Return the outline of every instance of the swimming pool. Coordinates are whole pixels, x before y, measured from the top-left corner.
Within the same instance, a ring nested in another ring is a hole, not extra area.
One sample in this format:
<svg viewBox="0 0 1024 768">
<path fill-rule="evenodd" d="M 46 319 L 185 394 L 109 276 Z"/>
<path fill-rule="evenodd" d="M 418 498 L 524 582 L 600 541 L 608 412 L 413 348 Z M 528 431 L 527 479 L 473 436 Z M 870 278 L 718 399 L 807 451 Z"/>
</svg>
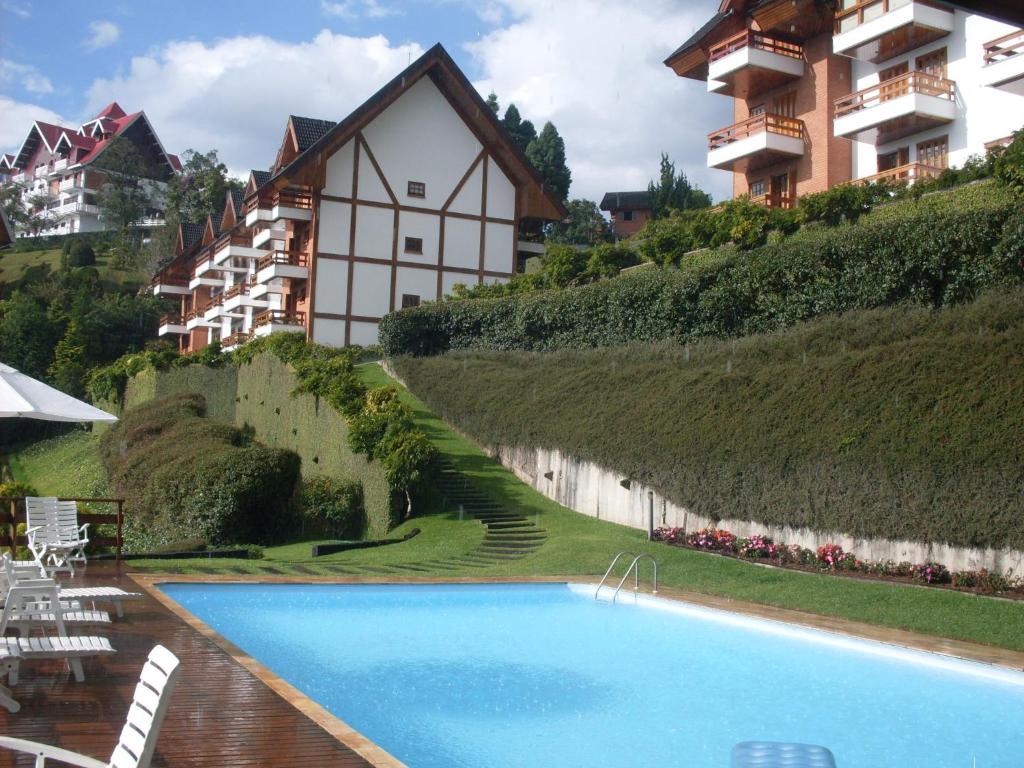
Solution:
<svg viewBox="0 0 1024 768">
<path fill-rule="evenodd" d="M 1024 674 L 655 598 L 611 604 L 593 601 L 593 588 L 580 585 L 354 585 L 164 584 L 160 588 L 179 604 L 345 722 L 413 768 L 527 768 L 728 767 L 731 745 L 744 739 L 821 743 L 833 750 L 840 768 L 972 768 L 1019 768 L 1024 762 Z"/>
</svg>

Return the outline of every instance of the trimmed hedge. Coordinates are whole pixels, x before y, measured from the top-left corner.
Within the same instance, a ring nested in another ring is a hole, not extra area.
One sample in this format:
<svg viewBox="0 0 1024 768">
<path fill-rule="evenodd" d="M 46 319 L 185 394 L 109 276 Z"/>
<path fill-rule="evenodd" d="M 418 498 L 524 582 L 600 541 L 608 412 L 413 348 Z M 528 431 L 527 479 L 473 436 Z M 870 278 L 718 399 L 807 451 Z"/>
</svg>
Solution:
<svg viewBox="0 0 1024 768">
<path fill-rule="evenodd" d="M 594 347 L 666 339 L 686 341 L 707 337 L 732 337 L 775 330 L 821 315 L 909 302 L 934 308 L 968 300 L 987 287 L 1019 283 L 1024 275 L 1022 259 L 1024 214 L 1008 189 L 993 182 L 985 182 L 915 200 L 908 200 L 865 214 L 856 225 L 807 227 L 791 237 L 748 251 L 726 248 L 687 257 L 680 269 L 651 269 L 576 288 L 518 294 L 502 298 L 446 302 L 402 310 L 386 316 L 380 326 L 381 348 L 386 355 L 433 355 L 456 349 L 547 350 Z"/>
<path fill-rule="evenodd" d="M 299 475 L 300 459 L 291 451 L 268 448 L 250 442 L 236 427 L 207 419 L 204 397 L 192 394 L 152 402 L 126 410 L 118 424 L 101 436 L 100 451 L 114 491 L 126 497 L 125 541 L 130 552 L 190 542 L 217 545 L 243 543 L 278 543 L 294 531 L 290 501 Z"/>
<path fill-rule="evenodd" d="M 672 500 L 714 520 L 733 518 L 874 537 L 1024 550 L 1024 288 L 990 291 L 976 301 L 936 311 L 912 306 L 854 312 L 805 323 L 779 333 L 680 345 L 668 343 L 550 352 L 459 351 L 436 357 L 398 357 L 391 363 L 404 382 L 437 413 L 482 445 L 549 448 L 602 466 L 653 487 Z"/>
</svg>

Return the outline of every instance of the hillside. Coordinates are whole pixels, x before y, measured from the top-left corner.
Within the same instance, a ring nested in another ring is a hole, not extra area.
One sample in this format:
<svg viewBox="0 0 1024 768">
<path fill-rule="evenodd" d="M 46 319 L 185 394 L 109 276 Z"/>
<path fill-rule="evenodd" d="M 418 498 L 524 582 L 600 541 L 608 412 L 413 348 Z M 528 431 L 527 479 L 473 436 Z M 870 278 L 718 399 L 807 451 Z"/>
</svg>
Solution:
<svg viewBox="0 0 1024 768">
<path fill-rule="evenodd" d="M 0 253 L 0 297 L 9 295 L 12 291 L 32 284 L 36 284 L 59 272 L 61 265 L 61 248 L 37 250 L 12 250 Z M 146 283 L 147 278 L 142 270 L 119 270 L 110 267 L 110 255 L 99 254 L 95 265 L 101 284 L 105 291 L 134 291 Z"/>
<path fill-rule="evenodd" d="M 536 352 L 459 351 L 433 357 L 398 357 L 392 363 L 412 391 L 443 417 L 481 444 L 555 448 L 652 486 L 674 501 L 712 519 L 734 518 L 844 532 L 858 536 L 937 541 L 963 546 L 1024 548 L 1024 302 L 1024 289 L 988 292 L 977 301 L 940 310 L 904 307 L 855 312 L 811 321 L 777 333 L 686 344 L 634 344 L 609 348 Z"/>
</svg>

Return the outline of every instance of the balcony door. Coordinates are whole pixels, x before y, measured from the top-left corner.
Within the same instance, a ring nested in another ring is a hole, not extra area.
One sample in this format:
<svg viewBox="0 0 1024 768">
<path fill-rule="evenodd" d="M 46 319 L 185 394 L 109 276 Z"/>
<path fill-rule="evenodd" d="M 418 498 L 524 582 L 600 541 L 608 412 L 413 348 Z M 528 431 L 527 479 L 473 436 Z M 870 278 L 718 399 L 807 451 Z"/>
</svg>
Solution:
<svg viewBox="0 0 1024 768">
<path fill-rule="evenodd" d="M 770 181 L 770 198 L 774 204 L 782 204 L 790 198 L 790 177 L 789 172 L 771 176 Z"/>
<path fill-rule="evenodd" d="M 898 149 L 892 152 L 878 155 L 877 160 L 877 172 L 880 173 L 886 172 L 907 164 L 910 162 L 909 155 L 909 145 Z"/>
<path fill-rule="evenodd" d="M 929 167 L 939 169 L 944 169 L 948 167 L 948 136 L 943 136 L 937 138 L 918 143 L 917 146 L 917 162 Z"/>
<path fill-rule="evenodd" d="M 909 67 L 908 62 L 906 62 L 890 67 L 884 69 L 879 72 L 879 78 L 881 86 L 879 90 L 880 100 L 884 101 L 904 95 L 907 91 L 906 81 L 901 81 L 886 85 L 886 82 L 892 80 L 908 73 Z"/>
<path fill-rule="evenodd" d="M 916 70 L 936 77 L 945 79 L 947 76 L 947 48 L 943 48 L 918 57 L 916 61 Z"/>
</svg>

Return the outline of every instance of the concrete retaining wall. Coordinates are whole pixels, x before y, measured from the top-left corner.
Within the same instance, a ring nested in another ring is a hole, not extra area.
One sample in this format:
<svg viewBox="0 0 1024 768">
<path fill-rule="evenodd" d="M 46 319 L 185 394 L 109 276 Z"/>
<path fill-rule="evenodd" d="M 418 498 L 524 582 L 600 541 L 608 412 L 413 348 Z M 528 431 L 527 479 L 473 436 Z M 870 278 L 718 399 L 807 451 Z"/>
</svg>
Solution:
<svg viewBox="0 0 1024 768">
<path fill-rule="evenodd" d="M 551 449 L 499 446 L 487 449 L 489 453 L 525 482 L 549 498 L 575 511 L 597 518 L 646 530 L 647 526 L 649 488 L 635 482 L 624 484 L 624 475 Z M 862 559 L 918 562 L 937 561 L 953 571 L 982 568 L 1000 572 L 1024 573 L 1024 552 L 1016 550 L 972 549 L 946 545 L 882 539 L 860 539 L 840 533 L 762 524 L 750 521 L 726 519 L 717 522 L 692 512 L 654 492 L 654 527 L 680 527 L 687 531 L 714 526 L 726 529 L 738 536 L 767 535 L 779 542 L 815 548 L 827 543 L 836 543 Z"/>
</svg>

